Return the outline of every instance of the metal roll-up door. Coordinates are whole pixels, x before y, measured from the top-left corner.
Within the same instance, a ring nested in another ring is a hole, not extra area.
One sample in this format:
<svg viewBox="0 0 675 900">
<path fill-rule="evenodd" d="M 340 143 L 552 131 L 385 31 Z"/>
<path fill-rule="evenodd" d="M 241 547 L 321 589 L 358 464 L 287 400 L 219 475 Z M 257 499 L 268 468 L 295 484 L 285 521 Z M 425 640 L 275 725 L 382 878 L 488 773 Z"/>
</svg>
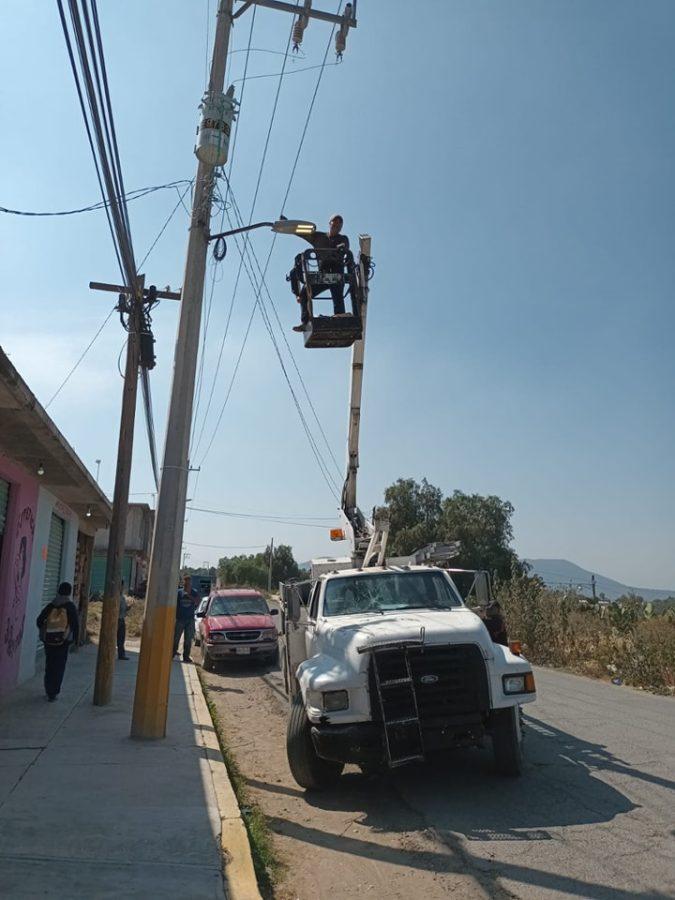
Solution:
<svg viewBox="0 0 675 900">
<path fill-rule="evenodd" d="M 2 550 L 6 521 L 9 497 L 10 483 L 0 478 L 0 555 L 2 554 Z"/>
<path fill-rule="evenodd" d="M 8 506 L 10 485 L 7 481 L 0 479 L 0 540 L 5 530 L 7 510 Z"/>
<path fill-rule="evenodd" d="M 51 602 L 56 594 L 60 582 L 65 526 L 65 521 L 53 513 L 51 519 L 42 597 L 43 604 Z"/>
</svg>

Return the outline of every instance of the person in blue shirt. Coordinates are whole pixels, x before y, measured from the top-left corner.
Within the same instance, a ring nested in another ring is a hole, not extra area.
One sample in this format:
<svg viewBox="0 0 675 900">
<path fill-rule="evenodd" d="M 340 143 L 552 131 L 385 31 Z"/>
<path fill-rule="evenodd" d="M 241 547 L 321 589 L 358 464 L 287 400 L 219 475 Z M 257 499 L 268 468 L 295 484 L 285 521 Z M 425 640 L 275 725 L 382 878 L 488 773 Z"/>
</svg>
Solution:
<svg viewBox="0 0 675 900">
<path fill-rule="evenodd" d="M 174 637 L 173 654 L 174 658 L 178 656 L 178 649 L 181 635 L 183 639 L 183 662 L 191 662 L 191 649 L 195 634 L 194 619 L 195 612 L 199 602 L 199 594 L 191 585 L 190 577 L 186 576 L 183 581 L 183 588 L 179 589 L 177 597 L 176 618 Z"/>
</svg>

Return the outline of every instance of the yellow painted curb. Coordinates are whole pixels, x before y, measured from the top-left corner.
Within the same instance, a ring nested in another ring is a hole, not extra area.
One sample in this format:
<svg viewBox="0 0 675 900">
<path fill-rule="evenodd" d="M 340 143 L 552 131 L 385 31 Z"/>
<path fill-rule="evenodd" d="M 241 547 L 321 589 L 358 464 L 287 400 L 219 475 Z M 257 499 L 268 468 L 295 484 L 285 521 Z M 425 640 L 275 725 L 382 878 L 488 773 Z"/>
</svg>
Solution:
<svg viewBox="0 0 675 900">
<path fill-rule="evenodd" d="M 197 740 L 204 749 L 210 772 L 219 813 L 221 830 L 220 835 L 223 864 L 223 873 L 227 897 L 233 900 L 261 900 L 254 869 L 248 836 L 220 749 L 216 733 L 195 666 L 184 666 L 183 671 L 186 675 L 192 698 L 195 721 L 198 725 Z"/>
</svg>

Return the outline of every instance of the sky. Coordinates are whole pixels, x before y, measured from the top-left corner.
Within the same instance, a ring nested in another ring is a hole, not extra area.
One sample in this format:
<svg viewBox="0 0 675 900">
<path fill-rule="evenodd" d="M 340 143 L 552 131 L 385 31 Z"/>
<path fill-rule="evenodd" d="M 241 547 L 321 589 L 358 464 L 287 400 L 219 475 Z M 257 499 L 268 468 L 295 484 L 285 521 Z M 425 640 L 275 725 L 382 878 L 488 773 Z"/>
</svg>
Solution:
<svg viewBox="0 0 675 900">
<path fill-rule="evenodd" d="M 633 586 L 675 587 L 675 451 L 674 356 L 675 96 L 675 5 L 669 0 L 359 0 L 357 29 L 350 33 L 343 63 L 325 68 L 284 214 L 323 224 L 338 211 L 353 242 L 362 231 L 372 235 L 376 274 L 371 286 L 361 432 L 359 503 L 365 511 L 382 502 L 384 489 L 399 477 L 426 478 L 444 490 L 496 495 L 514 504 L 515 550 L 524 557 L 564 558 Z M 222 264 L 209 263 L 205 304 L 210 309 L 192 465 L 189 506 L 306 521 L 302 526 L 188 511 L 184 535 L 189 565 L 261 548 L 269 541 L 290 543 L 298 560 L 349 551 L 327 539 L 338 506 L 315 461 L 269 335 L 256 312 L 228 402 L 207 455 L 256 296 L 244 274 L 234 294 L 238 252 L 232 241 Z M 215 0 L 98 0 L 124 178 L 128 190 L 194 177 L 194 134 L 205 80 L 206 49 L 213 36 Z M 100 211 L 70 217 L 36 218 L 0 215 L 3 347 L 42 403 L 48 402 L 112 308 L 116 296 L 88 290 L 89 280 L 118 281 L 105 215 Z M 0 63 L 0 205 L 32 211 L 72 209 L 100 199 L 55 4 L 36 0 L 4 0 L 0 14 L 4 48 Z M 299 311 L 284 277 L 302 244 L 294 237 L 279 236 L 270 259 L 266 282 L 282 325 L 274 330 L 289 377 L 338 484 L 345 460 L 350 351 L 305 349 L 292 329 Z M 262 8 L 255 12 L 248 76 L 241 88 L 252 13 L 244 13 L 234 28 L 228 74 L 241 102 L 231 180 L 234 197 L 248 221 L 292 17 Z M 100 485 L 112 493 L 122 384 L 117 366 L 125 336 L 115 315 L 47 411 L 92 471 L 100 458 Z M 288 60 L 253 218 L 267 220 L 279 214 L 324 52 L 331 26 L 312 21 L 299 55 Z M 160 456 L 170 388 L 179 304 L 168 299 L 153 313 L 158 364 L 151 378 Z M 146 284 L 181 285 L 189 217 L 180 205 L 145 263 Z M 142 259 L 179 201 L 173 188 L 135 201 L 129 206 L 136 257 Z M 140 404 L 130 499 L 151 502 L 154 488 Z M 333 465 L 293 366 L 297 364 L 337 464 Z M 272 239 L 263 229 L 251 238 L 262 265 Z M 231 306 L 232 313 L 217 377 L 216 363 Z M 201 445 L 196 442 L 214 383 Z M 335 11 L 338 0 L 323 0 L 314 7 Z"/>
</svg>

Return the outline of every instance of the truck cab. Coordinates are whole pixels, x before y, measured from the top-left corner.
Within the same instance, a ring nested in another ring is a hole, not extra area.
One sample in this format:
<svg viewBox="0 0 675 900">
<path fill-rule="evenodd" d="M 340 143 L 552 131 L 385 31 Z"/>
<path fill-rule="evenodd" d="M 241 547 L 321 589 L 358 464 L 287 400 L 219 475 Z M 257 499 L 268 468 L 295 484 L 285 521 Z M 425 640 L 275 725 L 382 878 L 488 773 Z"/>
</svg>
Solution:
<svg viewBox="0 0 675 900">
<path fill-rule="evenodd" d="M 486 735 L 491 737 L 497 769 L 504 774 L 519 775 L 522 762 L 521 704 L 536 700 L 533 670 L 525 658 L 492 641 L 482 619 L 466 607 L 448 571 L 434 566 L 378 566 L 322 572 L 313 582 L 281 586 L 284 621 L 283 659 L 285 683 L 290 703 L 287 748 L 290 770 L 300 786 L 310 789 L 327 786 L 337 779 L 347 763 L 357 764 L 366 772 L 426 760 L 432 753 L 482 744 Z"/>
</svg>

